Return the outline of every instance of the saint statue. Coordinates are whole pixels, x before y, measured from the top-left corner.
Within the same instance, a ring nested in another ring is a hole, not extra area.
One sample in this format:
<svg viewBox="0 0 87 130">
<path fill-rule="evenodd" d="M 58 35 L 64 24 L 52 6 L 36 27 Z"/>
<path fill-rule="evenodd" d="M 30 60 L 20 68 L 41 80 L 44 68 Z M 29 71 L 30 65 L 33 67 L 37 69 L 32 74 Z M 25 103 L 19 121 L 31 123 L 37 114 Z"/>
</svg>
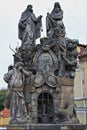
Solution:
<svg viewBox="0 0 87 130">
<path fill-rule="evenodd" d="M 18 28 L 18 37 L 21 41 L 22 39 L 22 44 L 28 44 L 35 45 L 35 40 L 40 37 L 41 32 L 40 34 L 40 32 L 42 24 L 41 21 L 42 16 L 40 15 L 37 19 L 34 13 L 33 12 L 32 5 L 28 5 L 25 11 L 23 12 L 19 21 Z"/>
<path fill-rule="evenodd" d="M 51 36 L 53 34 L 54 28 L 58 27 L 59 26 L 64 26 L 63 23 L 62 18 L 63 20 L 63 12 L 61 8 L 59 3 L 57 1 L 54 5 L 54 7 L 51 13 L 47 13 L 46 22 L 46 24 L 47 36 Z"/>
</svg>

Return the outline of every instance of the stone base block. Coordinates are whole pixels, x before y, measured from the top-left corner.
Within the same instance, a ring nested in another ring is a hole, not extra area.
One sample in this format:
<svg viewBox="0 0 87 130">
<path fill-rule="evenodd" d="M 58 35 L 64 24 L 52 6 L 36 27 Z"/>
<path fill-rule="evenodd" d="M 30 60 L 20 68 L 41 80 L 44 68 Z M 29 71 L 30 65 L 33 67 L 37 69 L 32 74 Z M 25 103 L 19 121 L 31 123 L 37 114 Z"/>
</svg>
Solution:
<svg viewBox="0 0 87 130">
<path fill-rule="evenodd" d="M 8 125 L 7 130 L 85 130 L 86 126 L 81 124 L 70 125 L 66 125 L 52 124 L 19 124 L 21 125 L 17 124 L 19 125 L 15 124 L 13 125 Z"/>
</svg>

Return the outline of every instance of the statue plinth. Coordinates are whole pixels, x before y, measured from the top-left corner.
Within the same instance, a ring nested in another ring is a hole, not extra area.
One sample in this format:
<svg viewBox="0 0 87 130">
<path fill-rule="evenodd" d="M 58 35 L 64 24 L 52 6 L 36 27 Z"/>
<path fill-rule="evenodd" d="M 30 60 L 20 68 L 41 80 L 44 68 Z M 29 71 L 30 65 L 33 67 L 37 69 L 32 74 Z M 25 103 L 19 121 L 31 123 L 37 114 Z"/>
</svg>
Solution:
<svg viewBox="0 0 87 130">
<path fill-rule="evenodd" d="M 7 130 L 85 130 L 85 125 L 79 124 L 72 124 L 74 125 L 70 124 L 72 125 L 66 125 L 52 124 L 26 124 L 22 125 L 24 124 L 21 125 L 17 124 L 19 125 L 14 124 L 16 125 L 9 125 L 7 128 Z"/>
</svg>

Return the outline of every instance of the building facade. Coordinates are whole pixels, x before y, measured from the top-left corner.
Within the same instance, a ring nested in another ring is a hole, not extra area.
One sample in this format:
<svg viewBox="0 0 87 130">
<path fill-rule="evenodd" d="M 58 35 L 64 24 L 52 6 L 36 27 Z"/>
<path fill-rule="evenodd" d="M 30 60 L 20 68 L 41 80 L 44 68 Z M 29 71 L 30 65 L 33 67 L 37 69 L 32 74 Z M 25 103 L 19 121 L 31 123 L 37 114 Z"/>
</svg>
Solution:
<svg viewBox="0 0 87 130">
<path fill-rule="evenodd" d="M 76 109 L 78 118 L 79 119 L 81 123 L 86 124 L 87 124 L 87 48 L 84 44 L 82 47 L 82 45 L 80 46 L 79 44 L 78 49 L 78 53 L 79 51 L 78 56 L 78 66 L 76 70 L 76 75 L 74 83 L 74 96 L 76 105 Z"/>
<path fill-rule="evenodd" d="M 10 118 L 10 110 L 5 108 L 5 109 L 0 112 L 0 126 L 7 126 L 9 122 Z"/>
</svg>

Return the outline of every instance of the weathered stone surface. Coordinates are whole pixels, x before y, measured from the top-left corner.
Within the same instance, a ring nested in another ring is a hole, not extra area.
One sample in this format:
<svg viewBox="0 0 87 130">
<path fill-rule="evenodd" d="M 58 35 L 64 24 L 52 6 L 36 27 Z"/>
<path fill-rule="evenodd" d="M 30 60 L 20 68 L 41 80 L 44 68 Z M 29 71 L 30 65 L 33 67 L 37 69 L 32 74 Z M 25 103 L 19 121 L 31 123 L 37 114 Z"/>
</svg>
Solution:
<svg viewBox="0 0 87 130">
<path fill-rule="evenodd" d="M 26 124 L 22 125 L 9 125 L 7 128 L 7 130 L 49 130 L 47 129 L 54 130 L 85 130 L 85 128 L 86 126 L 81 124 L 77 125 L 79 124 L 75 125 L 77 124 L 73 125 L 66 125 L 52 124 Z"/>
<path fill-rule="evenodd" d="M 37 19 L 35 16 L 32 9 L 32 5 L 28 5 L 26 10 L 23 12 L 20 20 L 18 25 L 19 29 L 19 37 L 22 41 L 21 45 L 17 50 L 14 55 L 14 62 L 13 66 L 8 67 L 8 72 L 4 75 L 4 79 L 5 81 L 8 85 L 8 89 L 7 98 L 5 102 L 5 106 L 10 108 L 11 110 L 11 120 L 9 123 L 8 130 L 13 129 L 30 129 L 35 130 L 44 129 L 42 130 L 49 129 L 53 130 L 60 129 L 58 130 L 66 129 L 68 130 L 68 128 L 73 130 L 75 129 L 79 129 L 80 125 L 76 125 L 74 124 L 79 124 L 79 122 L 76 115 L 75 106 L 73 98 L 74 93 L 73 92 L 75 72 L 76 67 L 77 63 L 77 53 L 76 49 L 78 42 L 78 40 L 67 38 L 65 37 L 66 33 L 64 24 L 62 20 L 63 20 L 63 12 L 59 3 L 57 2 L 56 2 L 53 9 L 51 13 L 47 13 L 46 22 L 47 37 L 43 38 L 40 39 L 40 44 L 36 45 L 35 41 L 40 35 L 41 20 L 42 16 L 39 16 Z M 69 124 L 73 124 L 74 125 L 69 125 Z M 65 126 L 61 125 L 65 124 Z"/>
</svg>

